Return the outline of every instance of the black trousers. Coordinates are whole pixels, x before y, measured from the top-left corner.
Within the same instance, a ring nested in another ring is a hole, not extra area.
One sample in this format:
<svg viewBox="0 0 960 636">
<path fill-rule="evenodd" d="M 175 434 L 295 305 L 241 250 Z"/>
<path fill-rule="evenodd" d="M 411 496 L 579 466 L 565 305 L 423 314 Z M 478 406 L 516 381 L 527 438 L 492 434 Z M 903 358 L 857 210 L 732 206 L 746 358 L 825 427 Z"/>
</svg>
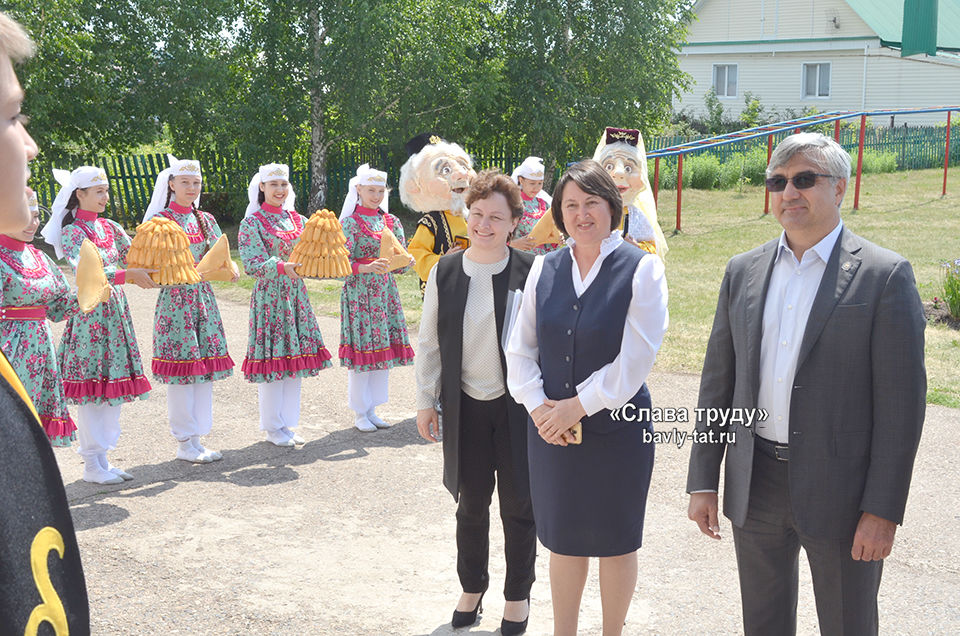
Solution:
<svg viewBox="0 0 960 636">
<path fill-rule="evenodd" d="M 460 431 L 460 485 L 456 535 L 458 552 L 457 570 L 464 593 L 485 592 L 489 584 L 489 509 L 495 484 L 498 492 L 505 542 L 506 576 L 504 587 L 505 601 L 527 600 L 535 576 L 536 534 L 529 493 L 519 494 L 516 489 L 515 470 L 511 448 L 506 395 L 491 401 L 477 401 L 462 393 L 461 398 Z"/>
<path fill-rule="evenodd" d="M 796 528 L 789 498 L 788 464 L 770 457 L 757 450 L 754 457 L 748 513 L 744 527 L 732 526 L 739 573 L 745 636 L 796 635 L 796 615 L 798 591 L 798 557 L 801 546 L 805 551 L 810 567 L 820 630 L 823 636 L 865 636 L 878 633 L 877 597 L 882 573 L 882 561 L 856 561 L 851 557 L 852 537 L 845 541 L 822 540 L 805 535 Z"/>
</svg>

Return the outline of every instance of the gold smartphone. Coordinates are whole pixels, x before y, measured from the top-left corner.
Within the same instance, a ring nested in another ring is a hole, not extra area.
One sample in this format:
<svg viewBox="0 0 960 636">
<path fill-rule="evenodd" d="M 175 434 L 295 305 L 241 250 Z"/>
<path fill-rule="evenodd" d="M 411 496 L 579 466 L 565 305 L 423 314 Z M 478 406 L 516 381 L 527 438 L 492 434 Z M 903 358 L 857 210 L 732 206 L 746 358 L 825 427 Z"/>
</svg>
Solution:
<svg viewBox="0 0 960 636">
<path fill-rule="evenodd" d="M 582 422 L 577 422 L 574 426 L 567 430 L 563 435 L 568 444 L 572 444 L 577 445 L 582 443 Z"/>
<path fill-rule="evenodd" d="M 463 249 L 466 249 L 470 247 L 470 241 L 468 237 L 460 235 L 454 236 L 454 240 L 455 244 Z"/>
</svg>

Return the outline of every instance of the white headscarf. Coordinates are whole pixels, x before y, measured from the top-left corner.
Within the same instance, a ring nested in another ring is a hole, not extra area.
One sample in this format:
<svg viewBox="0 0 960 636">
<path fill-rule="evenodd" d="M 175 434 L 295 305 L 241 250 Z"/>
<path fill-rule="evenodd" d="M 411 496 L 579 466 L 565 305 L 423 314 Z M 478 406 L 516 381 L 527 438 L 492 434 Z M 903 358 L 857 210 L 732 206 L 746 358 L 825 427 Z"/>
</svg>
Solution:
<svg viewBox="0 0 960 636">
<path fill-rule="evenodd" d="M 248 187 L 248 198 L 249 202 L 245 214 L 246 218 L 257 211 L 261 206 L 258 200 L 258 196 L 260 191 L 259 185 L 268 181 L 282 179 L 289 182 L 290 171 L 288 165 L 272 163 L 266 165 L 260 166 L 258 172 L 254 174 Z M 282 207 L 285 210 L 295 210 L 295 193 L 291 183 L 288 195 Z"/>
<path fill-rule="evenodd" d="M 511 177 L 515 183 L 519 184 L 519 177 L 536 181 L 544 181 L 545 168 L 541 157 L 529 156 L 513 171 Z M 535 196 L 544 201 L 548 207 L 552 204 L 552 197 L 542 189 Z"/>
<path fill-rule="evenodd" d="M 342 222 L 347 217 L 352 215 L 359 201 L 357 186 L 364 185 L 382 186 L 386 187 L 387 183 L 387 173 L 371 168 L 368 164 L 364 164 L 358 167 L 356 174 L 349 182 L 347 195 L 343 204 L 339 219 Z M 384 213 L 388 213 L 389 197 L 389 190 L 387 190 L 382 201 L 380 202 L 379 207 Z"/>
<path fill-rule="evenodd" d="M 159 173 L 155 185 L 152 197 L 143 218 L 144 223 L 167 208 L 167 198 L 169 190 L 169 182 L 172 177 L 180 175 L 195 176 L 202 179 L 200 164 L 194 160 L 180 160 L 168 153 L 169 167 Z M 200 194 L 191 203 L 198 204 Z"/>
<path fill-rule="evenodd" d="M 72 194 L 78 189 L 104 185 L 108 185 L 108 179 L 104 169 L 92 166 L 83 166 L 70 173 L 63 170 L 53 169 L 54 176 L 61 187 L 52 205 L 50 218 L 41 231 L 41 235 L 48 244 L 54 247 L 57 258 L 64 258 L 64 253 L 62 247 L 62 223 L 67 211 L 66 207 Z"/>
<path fill-rule="evenodd" d="M 31 194 L 27 198 L 28 208 L 31 213 L 39 211 L 39 205 L 38 198 L 36 192 L 31 191 Z"/>
</svg>

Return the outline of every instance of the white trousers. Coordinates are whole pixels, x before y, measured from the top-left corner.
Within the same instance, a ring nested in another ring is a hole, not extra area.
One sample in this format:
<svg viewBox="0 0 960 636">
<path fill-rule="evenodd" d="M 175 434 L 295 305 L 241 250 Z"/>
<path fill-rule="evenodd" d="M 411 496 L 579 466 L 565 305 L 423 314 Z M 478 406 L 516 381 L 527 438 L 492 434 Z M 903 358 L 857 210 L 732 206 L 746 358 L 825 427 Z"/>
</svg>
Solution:
<svg viewBox="0 0 960 636">
<path fill-rule="evenodd" d="M 107 404 L 89 404 L 79 406 L 77 423 L 79 448 L 77 452 L 84 458 L 96 456 L 115 449 L 121 432 L 120 419 L 121 405 L 112 406 Z"/>
<path fill-rule="evenodd" d="M 284 428 L 292 429 L 297 427 L 300 415 L 300 404 L 301 378 L 296 377 L 268 383 L 259 383 L 258 387 L 260 418 L 260 430 L 271 432 Z"/>
<path fill-rule="evenodd" d="M 389 370 L 378 370 L 362 372 L 348 370 L 348 404 L 351 410 L 360 415 L 364 415 L 376 407 L 388 401 L 389 385 Z"/>
<path fill-rule="evenodd" d="M 208 382 L 184 385 L 169 385 L 167 395 L 168 418 L 172 435 L 180 442 L 186 441 L 193 436 L 205 436 L 211 432 L 213 417 L 213 382 Z"/>
</svg>

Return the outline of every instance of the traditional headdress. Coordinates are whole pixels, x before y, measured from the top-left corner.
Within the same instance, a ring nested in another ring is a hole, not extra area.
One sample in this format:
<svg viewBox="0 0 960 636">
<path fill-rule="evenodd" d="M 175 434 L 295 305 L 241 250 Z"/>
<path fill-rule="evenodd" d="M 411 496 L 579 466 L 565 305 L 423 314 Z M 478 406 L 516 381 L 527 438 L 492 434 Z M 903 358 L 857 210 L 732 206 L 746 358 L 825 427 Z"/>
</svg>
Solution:
<svg viewBox="0 0 960 636">
<path fill-rule="evenodd" d="M 542 158 L 533 156 L 528 156 L 513 172 L 511 177 L 515 183 L 519 184 L 519 176 L 528 179 L 541 181 L 544 179 L 545 169 Z M 552 203 L 552 197 L 542 189 L 537 193 L 536 197 L 542 199 L 549 207 Z"/>
<path fill-rule="evenodd" d="M 633 147 L 643 179 L 644 189 L 636 195 L 632 201 L 624 200 L 624 205 L 631 205 L 640 210 L 649 222 L 653 229 L 658 254 L 662 259 L 668 250 L 665 238 L 657 220 L 656 205 L 649 182 L 645 147 L 640 130 L 607 127 L 602 135 L 594 154 L 593 159 L 599 162 L 604 149 L 608 146 L 616 144 L 623 144 Z"/>
<path fill-rule="evenodd" d="M 260 208 L 260 204 L 258 200 L 259 188 L 259 184 L 274 180 L 285 180 L 289 182 L 290 173 L 289 168 L 286 164 L 280 164 L 273 163 L 260 166 L 258 172 L 254 174 L 248 187 L 248 197 L 249 203 L 244 216 L 248 217 Z M 291 183 L 287 197 L 282 207 L 286 210 L 295 210 L 295 193 Z"/>
<path fill-rule="evenodd" d="M 387 187 L 387 173 L 370 167 L 369 164 L 363 164 L 357 168 L 356 176 L 350 179 L 348 187 L 348 192 L 343 204 L 339 219 L 341 222 L 347 217 L 352 215 L 359 200 L 357 186 L 365 185 L 380 186 Z M 388 191 L 378 206 L 384 213 L 388 213 L 389 197 Z"/>
<path fill-rule="evenodd" d="M 82 166 L 69 173 L 63 170 L 53 169 L 53 175 L 61 187 L 56 196 L 51 208 L 50 218 L 41 231 L 41 235 L 48 244 L 54 247 L 57 258 L 63 258 L 62 239 L 62 223 L 67 211 L 66 207 L 73 193 L 78 189 L 108 185 L 108 179 L 105 171 L 99 167 L 91 166 Z"/>
<path fill-rule="evenodd" d="M 169 182 L 172 177 L 184 175 L 202 178 L 200 163 L 194 160 L 180 160 L 168 153 L 169 167 L 163 170 L 158 174 L 151 200 L 142 219 L 145 222 L 165 209 L 167 204 L 169 189 Z M 198 194 L 196 199 L 192 203 L 197 205 L 201 195 Z"/>
</svg>

